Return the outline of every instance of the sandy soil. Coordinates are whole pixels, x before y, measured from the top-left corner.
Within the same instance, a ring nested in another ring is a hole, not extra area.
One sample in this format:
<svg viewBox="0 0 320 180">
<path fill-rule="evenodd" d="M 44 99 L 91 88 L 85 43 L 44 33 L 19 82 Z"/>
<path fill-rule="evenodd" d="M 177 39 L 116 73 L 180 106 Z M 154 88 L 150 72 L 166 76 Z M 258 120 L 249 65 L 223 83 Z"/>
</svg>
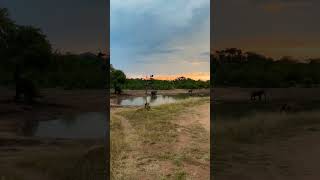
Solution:
<svg viewBox="0 0 320 180">
<path fill-rule="evenodd" d="M 215 179 L 228 180 L 253 180 L 257 179 L 262 180 L 316 180 L 320 179 L 319 165 L 320 159 L 319 153 L 320 151 L 320 146 L 319 142 L 320 136 L 320 131 L 310 131 L 309 128 L 304 128 L 299 130 L 296 135 L 291 137 L 288 139 L 276 140 L 272 140 L 264 144 L 255 145 L 239 146 L 237 148 L 242 150 L 242 155 L 234 154 L 234 160 L 228 163 L 229 164 L 228 168 L 225 172 L 214 175 Z M 319 124 L 316 128 L 320 128 Z"/>
<path fill-rule="evenodd" d="M 210 149 L 210 103 L 205 103 L 205 104 L 185 110 L 188 112 L 178 117 L 178 123 L 181 129 L 178 137 L 178 141 L 175 145 L 177 151 L 183 151 L 183 149 L 196 148 L 200 152 L 207 152 L 209 155 Z M 193 162 L 185 163 L 184 166 L 185 171 L 190 173 L 192 179 L 205 180 L 210 179 L 210 162 L 208 161 L 203 162 L 199 161 L 197 162 Z M 196 139 L 189 133 L 185 130 L 192 128 L 199 125 L 203 128 L 206 139 L 205 141 L 200 141 Z"/>
</svg>

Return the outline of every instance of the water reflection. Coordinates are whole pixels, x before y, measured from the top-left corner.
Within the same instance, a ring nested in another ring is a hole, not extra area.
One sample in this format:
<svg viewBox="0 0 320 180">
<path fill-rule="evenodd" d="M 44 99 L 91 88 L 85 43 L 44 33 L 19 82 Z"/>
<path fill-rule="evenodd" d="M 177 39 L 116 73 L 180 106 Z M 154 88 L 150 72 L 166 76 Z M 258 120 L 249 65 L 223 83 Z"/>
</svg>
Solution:
<svg viewBox="0 0 320 180">
<path fill-rule="evenodd" d="M 30 120 L 25 121 L 21 129 L 24 136 L 40 137 L 55 138 L 104 138 L 106 134 L 107 130 L 107 117 L 106 113 L 102 112 L 91 112 L 89 113 L 84 113 L 76 115 L 69 115 L 46 121 Z"/>
<path fill-rule="evenodd" d="M 146 102 L 146 97 L 147 99 L 151 106 L 163 105 L 162 104 L 174 103 L 180 100 L 185 99 L 191 97 L 188 95 L 177 95 L 173 96 L 165 95 L 156 95 L 158 96 L 136 97 L 119 98 L 115 101 L 118 105 L 127 106 L 141 106 L 145 104 Z"/>
</svg>

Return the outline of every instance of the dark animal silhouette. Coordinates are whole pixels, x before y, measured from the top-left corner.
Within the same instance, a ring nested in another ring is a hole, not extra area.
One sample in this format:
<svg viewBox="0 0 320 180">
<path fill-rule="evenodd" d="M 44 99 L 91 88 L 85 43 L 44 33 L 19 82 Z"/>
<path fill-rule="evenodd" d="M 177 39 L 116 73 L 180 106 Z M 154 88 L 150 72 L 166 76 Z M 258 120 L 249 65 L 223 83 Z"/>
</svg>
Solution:
<svg viewBox="0 0 320 180">
<path fill-rule="evenodd" d="M 254 101 L 256 100 L 256 97 L 258 97 L 259 101 L 262 101 L 262 96 L 264 96 L 265 103 L 266 101 L 266 92 L 263 90 L 258 90 L 256 91 L 251 92 L 251 100 Z"/>
<path fill-rule="evenodd" d="M 145 109 L 150 110 L 150 108 L 151 108 L 149 103 L 146 102 L 145 105 Z"/>
<path fill-rule="evenodd" d="M 115 94 L 121 94 L 122 93 L 122 89 L 120 87 L 116 86 L 115 89 Z"/>
<path fill-rule="evenodd" d="M 153 90 L 152 92 L 151 90 L 151 96 L 154 97 L 157 95 L 157 91 Z"/>
<path fill-rule="evenodd" d="M 21 98 L 22 95 L 23 97 L 24 102 L 30 104 L 34 103 L 34 99 L 37 97 L 42 97 L 38 92 L 36 87 L 34 83 L 30 80 L 25 78 L 26 77 L 22 77 L 21 67 L 19 66 L 17 66 L 15 73 L 15 77 L 16 89 L 16 94 L 14 98 L 16 102 L 19 102 Z"/>
<path fill-rule="evenodd" d="M 280 109 L 280 112 L 283 113 L 283 112 L 288 113 L 295 113 L 301 111 L 302 108 L 299 106 L 295 104 L 290 103 L 286 103 L 282 105 Z"/>
<path fill-rule="evenodd" d="M 191 89 L 189 90 L 188 91 L 188 92 L 190 95 L 193 94 L 193 90 Z"/>
</svg>

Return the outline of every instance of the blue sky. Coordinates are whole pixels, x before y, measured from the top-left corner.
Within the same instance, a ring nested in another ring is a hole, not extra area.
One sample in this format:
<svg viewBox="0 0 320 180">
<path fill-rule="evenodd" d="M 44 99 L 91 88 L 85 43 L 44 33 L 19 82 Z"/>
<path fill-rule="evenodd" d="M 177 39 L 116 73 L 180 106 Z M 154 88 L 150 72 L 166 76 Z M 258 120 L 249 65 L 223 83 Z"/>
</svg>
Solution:
<svg viewBox="0 0 320 180">
<path fill-rule="evenodd" d="M 209 74 L 210 28 L 210 0 L 173 0 L 169 1 L 161 0 L 111 0 L 110 38 L 111 58 L 111 63 L 117 68 L 122 70 L 130 77 L 140 77 L 151 74 L 158 76 L 184 74 Z"/>
</svg>

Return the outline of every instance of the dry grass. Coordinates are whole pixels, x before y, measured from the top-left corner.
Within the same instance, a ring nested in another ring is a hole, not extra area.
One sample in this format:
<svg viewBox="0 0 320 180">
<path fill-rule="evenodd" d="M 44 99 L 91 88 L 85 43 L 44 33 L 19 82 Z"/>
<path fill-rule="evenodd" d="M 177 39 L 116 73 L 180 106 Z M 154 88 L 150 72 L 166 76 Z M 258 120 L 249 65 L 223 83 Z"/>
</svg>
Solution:
<svg viewBox="0 0 320 180">
<path fill-rule="evenodd" d="M 142 108 L 134 111 L 131 110 L 127 111 L 122 111 L 121 115 L 127 118 L 130 122 L 133 127 L 137 132 L 142 139 L 145 144 L 152 144 L 161 142 L 166 143 L 173 143 L 178 135 L 177 130 L 178 126 L 175 121 L 178 116 L 182 113 L 188 113 L 187 110 L 188 107 L 194 107 L 209 101 L 209 98 L 193 98 L 182 101 L 178 103 L 169 104 L 156 107 L 153 108 L 149 111 Z"/>
<path fill-rule="evenodd" d="M 287 114 L 285 113 L 281 114 L 278 112 L 261 113 L 256 113 L 246 117 L 242 117 L 238 119 L 234 118 L 233 120 L 227 119 L 220 120 L 215 123 L 214 136 L 213 144 L 214 143 L 213 155 L 214 165 L 214 173 L 220 175 L 227 171 L 230 166 L 232 166 L 232 162 L 241 162 L 245 163 L 250 161 L 251 156 L 256 153 L 249 151 L 254 146 L 268 142 L 276 142 L 280 140 L 285 140 L 289 137 L 295 136 L 297 132 L 301 131 L 301 129 L 305 129 L 314 131 L 318 129 L 309 128 L 320 123 L 320 112 L 314 111 L 309 112 L 303 112 Z"/>
<path fill-rule="evenodd" d="M 131 175 L 136 173 L 131 171 L 134 168 L 129 168 L 129 167 L 132 163 L 133 162 L 128 162 L 128 153 L 130 152 L 130 148 L 128 142 L 126 142 L 125 136 L 121 122 L 117 117 L 111 116 L 111 147 L 110 152 L 111 150 L 110 157 L 111 158 L 110 165 L 111 179 L 122 180 L 122 179 L 126 179 L 127 175 Z"/>
<path fill-rule="evenodd" d="M 252 115 L 247 117 L 243 117 L 237 120 L 227 120 L 216 122 L 216 128 L 214 132 L 215 136 L 221 140 L 228 140 L 245 143 L 260 142 L 265 139 L 277 135 L 283 135 L 289 132 L 288 130 L 316 123 L 320 123 L 320 112 L 310 112 L 290 113 L 292 114 L 284 113 L 274 113 L 271 112 L 267 113 L 256 113 Z"/>
<path fill-rule="evenodd" d="M 153 107 L 149 111 L 144 109 L 127 109 L 119 111 L 112 116 L 111 125 L 111 139 L 112 145 L 111 150 L 113 179 L 164 179 L 180 180 L 185 179 L 189 179 L 190 175 L 184 168 L 185 164 L 196 162 L 199 167 L 201 167 L 201 162 L 205 163 L 209 161 L 209 151 L 197 150 L 198 145 L 196 141 L 208 143 L 208 134 L 204 135 L 205 129 L 199 125 L 192 126 L 187 129 L 188 133 L 193 138 L 191 144 L 179 151 L 175 150 L 175 146 L 178 142 L 179 130 L 182 127 L 175 122 L 179 116 L 184 113 L 195 113 L 193 112 L 188 112 L 188 108 L 197 106 L 209 102 L 209 97 L 205 98 L 197 98 L 187 99 L 177 103 L 169 104 Z M 117 116 L 122 116 L 127 120 L 134 132 L 129 135 L 124 132 L 124 126 Z M 129 136 L 137 136 L 135 137 L 127 137 Z"/>
</svg>

